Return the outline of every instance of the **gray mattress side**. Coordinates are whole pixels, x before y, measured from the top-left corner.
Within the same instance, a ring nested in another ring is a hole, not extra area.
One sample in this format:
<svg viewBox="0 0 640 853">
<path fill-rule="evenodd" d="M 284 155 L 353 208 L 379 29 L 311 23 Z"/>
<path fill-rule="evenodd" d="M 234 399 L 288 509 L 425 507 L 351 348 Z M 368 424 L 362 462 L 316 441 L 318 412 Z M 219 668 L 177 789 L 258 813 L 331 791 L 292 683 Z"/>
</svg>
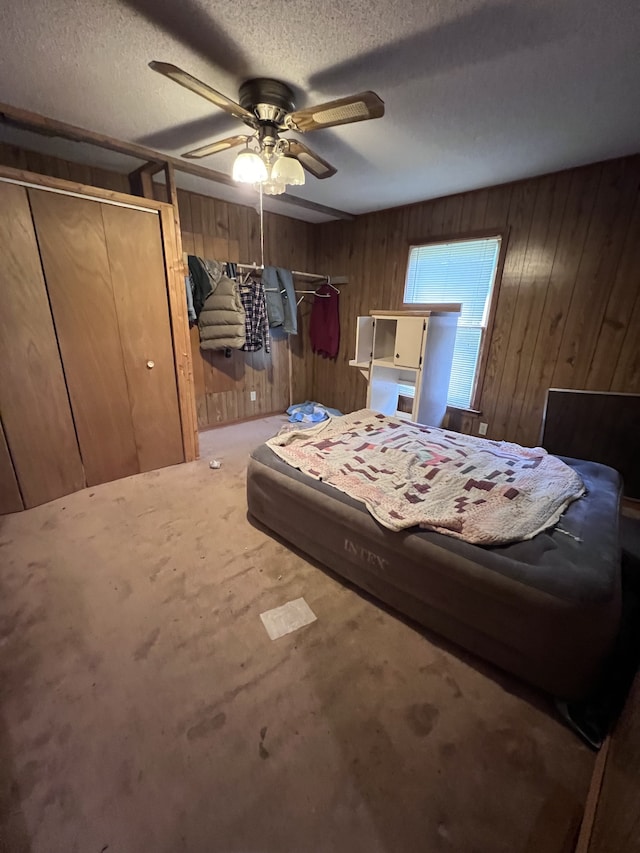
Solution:
<svg viewBox="0 0 640 853">
<path fill-rule="evenodd" d="M 282 462 L 267 448 L 258 448 L 249 461 L 247 492 L 250 515 L 318 561 L 417 622 L 503 668 L 556 695 L 571 698 L 582 695 L 590 688 L 617 634 L 620 608 L 619 566 L 606 581 L 587 588 L 586 593 L 576 594 L 577 577 L 572 584 L 530 583 L 519 574 L 535 572 L 535 565 L 498 555 L 494 566 L 479 562 L 479 552 L 490 555 L 495 549 L 482 549 L 439 534 L 389 531 L 377 523 L 359 503 L 322 483 L 316 483 Z M 563 570 L 557 545 L 552 551 L 553 561 L 541 561 L 550 574 Z M 579 517 L 572 522 L 577 526 L 589 523 Z M 525 566 L 514 572 L 516 562 Z M 542 558 L 552 549 L 542 549 Z M 593 568 L 585 575 L 590 580 Z"/>
<path fill-rule="evenodd" d="M 487 569 L 562 598 L 587 602 L 606 602 L 616 594 L 620 570 L 619 510 L 623 482 L 618 472 L 601 464 L 564 458 L 565 462 L 579 474 L 586 486 L 587 494 L 570 505 L 555 528 L 542 532 L 532 539 L 503 546 L 480 547 L 443 534 L 414 528 L 392 535 L 403 548 L 409 539 L 416 548 L 422 547 L 426 556 L 438 560 L 438 549 L 443 549 L 462 559 L 476 563 Z M 268 446 L 263 444 L 252 453 L 253 459 L 312 490 L 329 496 L 339 504 L 350 507 L 366 515 L 377 528 L 384 529 L 370 514 L 363 503 L 326 484 L 313 479 L 281 460 Z"/>
</svg>

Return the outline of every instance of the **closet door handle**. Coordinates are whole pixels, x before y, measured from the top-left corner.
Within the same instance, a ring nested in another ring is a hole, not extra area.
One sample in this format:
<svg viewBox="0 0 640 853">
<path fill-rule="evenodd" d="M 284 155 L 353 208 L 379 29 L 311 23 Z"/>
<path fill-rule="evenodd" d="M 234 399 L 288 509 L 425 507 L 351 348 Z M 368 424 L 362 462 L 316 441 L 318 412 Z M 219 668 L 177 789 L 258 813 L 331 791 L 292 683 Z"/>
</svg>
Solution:
<svg viewBox="0 0 640 853">
<path fill-rule="evenodd" d="M 146 364 L 146 365 L 148 369 L 152 369 L 155 365 L 155 362 L 152 360 L 148 360 Z"/>
</svg>

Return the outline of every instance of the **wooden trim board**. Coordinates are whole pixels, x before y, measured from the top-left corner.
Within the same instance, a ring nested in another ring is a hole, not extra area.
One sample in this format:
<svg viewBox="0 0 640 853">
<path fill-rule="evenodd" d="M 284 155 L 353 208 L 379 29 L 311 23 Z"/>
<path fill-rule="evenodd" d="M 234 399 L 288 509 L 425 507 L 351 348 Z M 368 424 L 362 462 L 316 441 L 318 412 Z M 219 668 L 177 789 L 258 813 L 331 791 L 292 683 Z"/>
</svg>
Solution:
<svg viewBox="0 0 640 853">
<path fill-rule="evenodd" d="M 462 307 L 461 303 L 440 303 L 427 304 L 411 303 L 412 307 L 407 309 L 403 308 L 396 310 L 370 310 L 369 316 L 391 317 L 396 316 L 425 316 L 430 314 L 453 313 L 460 313 Z"/>
<path fill-rule="evenodd" d="M 412 238 L 408 242 L 409 249 L 416 247 L 427 246 L 431 244 L 451 243 L 462 242 L 478 239 L 504 238 L 504 233 L 500 230 L 475 229 L 468 231 L 452 232 L 434 237 L 432 235 L 419 239 Z M 449 195 L 443 198 L 450 198 Z M 425 202 L 420 202 L 417 204 L 422 204 Z"/>
<path fill-rule="evenodd" d="M 595 820 L 598 803 L 603 783 L 610 743 L 610 736 L 607 735 L 596 757 L 585 805 L 578 838 L 575 849 L 575 853 L 588 853 Z"/>
<path fill-rule="evenodd" d="M 175 300 L 177 314 L 181 315 L 173 334 L 175 351 L 180 411 L 183 430 L 185 461 L 193 461 L 199 457 L 198 422 L 190 334 L 184 290 L 184 279 L 188 269 L 184 256 L 182 242 L 182 233 L 174 168 L 167 162 L 165 170 L 167 197 L 171 205 L 173 221 L 173 233 L 171 234 L 171 223 L 165 223 L 176 252 L 170 262 L 167 254 L 167 266 L 168 272 L 173 265 L 173 286 L 169 285 L 169 298 Z M 171 314 L 173 328 L 174 311 L 172 307 Z M 163 222 L 163 235 L 166 228 Z M 176 293 L 171 293 L 175 287 Z"/>
<path fill-rule="evenodd" d="M 146 165 L 132 172 L 128 175 L 130 189 L 132 194 L 150 199 L 154 199 L 154 193 L 153 172 L 148 168 L 152 165 L 155 169 L 155 164 L 145 164 Z"/>
<path fill-rule="evenodd" d="M 121 204 L 140 209 L 160 211 L 167 203 L 154 200 L 79 183 L 0 165 L 0 177 L 21 185 L 85 197 L 91 197 L 106 202 Z"/>
<path fill-rule="evenodd" d="M 487 323 L 482 336 L 474 383 L 471 396 L 471 407 L 477 409 L 482 398 L 487 362 L 494 328 L 498 302 L 507 250 L 509 234 L 508 228 L 496 235 L 501 237 L 500 249 L 491 293 Z"/>
<path fill-rule="evenodd" d="M 160 213 L 165 254 L 170 312 L 178 389 L 178 396 L 182 427 L 185 458 L 186 463 L 198 458 L 199 452 L 198 428 L 192 356 L 184 283 L 185 269 L 183 257 L 178 209 L 176 205 L 164 205 Z"/>
<path fill-rule="evenodd" d="M 170 311 L 178 390 L 178 394 L 183 436 L 183 442 L 186 462 L 198 459 L 199 451 L 193 369 L 185 293 L 182 253 L 178 248 L 173 209 L 168 205 L 160 212 L 165 254 Z"/>
</svg>

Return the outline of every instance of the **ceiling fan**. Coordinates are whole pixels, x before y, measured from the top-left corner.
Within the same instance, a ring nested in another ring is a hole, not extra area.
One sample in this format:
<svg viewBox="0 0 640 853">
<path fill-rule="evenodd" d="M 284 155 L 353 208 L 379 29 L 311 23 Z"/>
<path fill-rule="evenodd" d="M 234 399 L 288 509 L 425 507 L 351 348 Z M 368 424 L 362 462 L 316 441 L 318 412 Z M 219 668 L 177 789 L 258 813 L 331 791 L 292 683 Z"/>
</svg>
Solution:
<svg viewBox="0 0 640 853">
<path fill-rule="evenodd" d="M 233 178 L 243 182 L 261 184 L 266 193 L 275 194 L 283 192 L 287 184 L 304 184 L 304 169 L 318 179 L 325 179 L 335 174 L 337 169 L 298 140 L 280 136 L 280 132 L 293 131 L 301 133 L 380 117 L 384 116 L 384 103 L 374 92 L 368 91 L 315 106 L 296 110 L 293 90 L 283 82 L 268 78 L 249 79 L 241 85 L 239 91 L 239 104 L 176 66 L 168 63 L 151 61 L 150 68 L 206 99 L 219 108 L 239 119 L 252 129 L 252 134 L 233 135 L 182 154 L 187 158 L 199 158 L 244 145 L 245 149 L 238 156 L 234 164 Z"/>
</svg>

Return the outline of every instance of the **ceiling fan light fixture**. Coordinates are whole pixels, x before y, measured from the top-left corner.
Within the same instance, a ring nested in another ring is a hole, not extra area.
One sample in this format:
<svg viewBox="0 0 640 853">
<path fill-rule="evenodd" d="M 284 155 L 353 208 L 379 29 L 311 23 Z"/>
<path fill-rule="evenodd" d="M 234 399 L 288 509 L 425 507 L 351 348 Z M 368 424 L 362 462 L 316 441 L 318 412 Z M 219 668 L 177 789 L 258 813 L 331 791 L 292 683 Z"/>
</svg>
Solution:
<svg viewBox="0 0 640 853">
<path fill-rule="evenodd" d="M 280 181 L 274 180 L 272 176 L 271 178 L 262 184 L 262 189 L 265 194 L 270 195 L 279 195 L 285 192 L 286 188 L 286 185 Z"/>
<path fill-rule="evenodd" d="M 246 150 L 239 153 L 234 161 L 232 175 L 233 180 L 243 183 L 262 183 L 268 180 L 268 172 L 265 164 L 259 155 L 249 150 Z"/>
<path fill-rule="evenodd" d="M 252 78 L 242 83 L 239 92 L 239 104 L 171 63 L 151 61 L 150 68 L 210 102 L 220 109 L 242 121 L 252 129 L 252 136 L 237 134 L 208 144 L 184 153 L 184 157 L 197 159 L 246 144 L 247 149 L 238 155 L 234 163 L 232 175 L 235 181 L 257 185 L 264 189 L 264 183 L 269 182 L 268 194 L 280 194 L 282 186 L 305 184 L 305 170 L 318 179 L 330 178 L 338 170 L 298 140 L 279 138 L 281 131 L 292 130 L 300 133 L 382 117 L 385 111 L 383 101 L 371 90 L 301 109 L 295 108 L 293 91 L 285 82 L 270 78 Z M 250 140 L 254 150 L 249 150 Z"/>
<path fill-rule="evenodd" d="M 271 172 L 271 180 L 280 182 L 285 185 L 303 185 L 305 182 L 305 176 L 303 168 L 299 161 L 295 157 L 280 156 L 273 165 Z"/>
</svg>

